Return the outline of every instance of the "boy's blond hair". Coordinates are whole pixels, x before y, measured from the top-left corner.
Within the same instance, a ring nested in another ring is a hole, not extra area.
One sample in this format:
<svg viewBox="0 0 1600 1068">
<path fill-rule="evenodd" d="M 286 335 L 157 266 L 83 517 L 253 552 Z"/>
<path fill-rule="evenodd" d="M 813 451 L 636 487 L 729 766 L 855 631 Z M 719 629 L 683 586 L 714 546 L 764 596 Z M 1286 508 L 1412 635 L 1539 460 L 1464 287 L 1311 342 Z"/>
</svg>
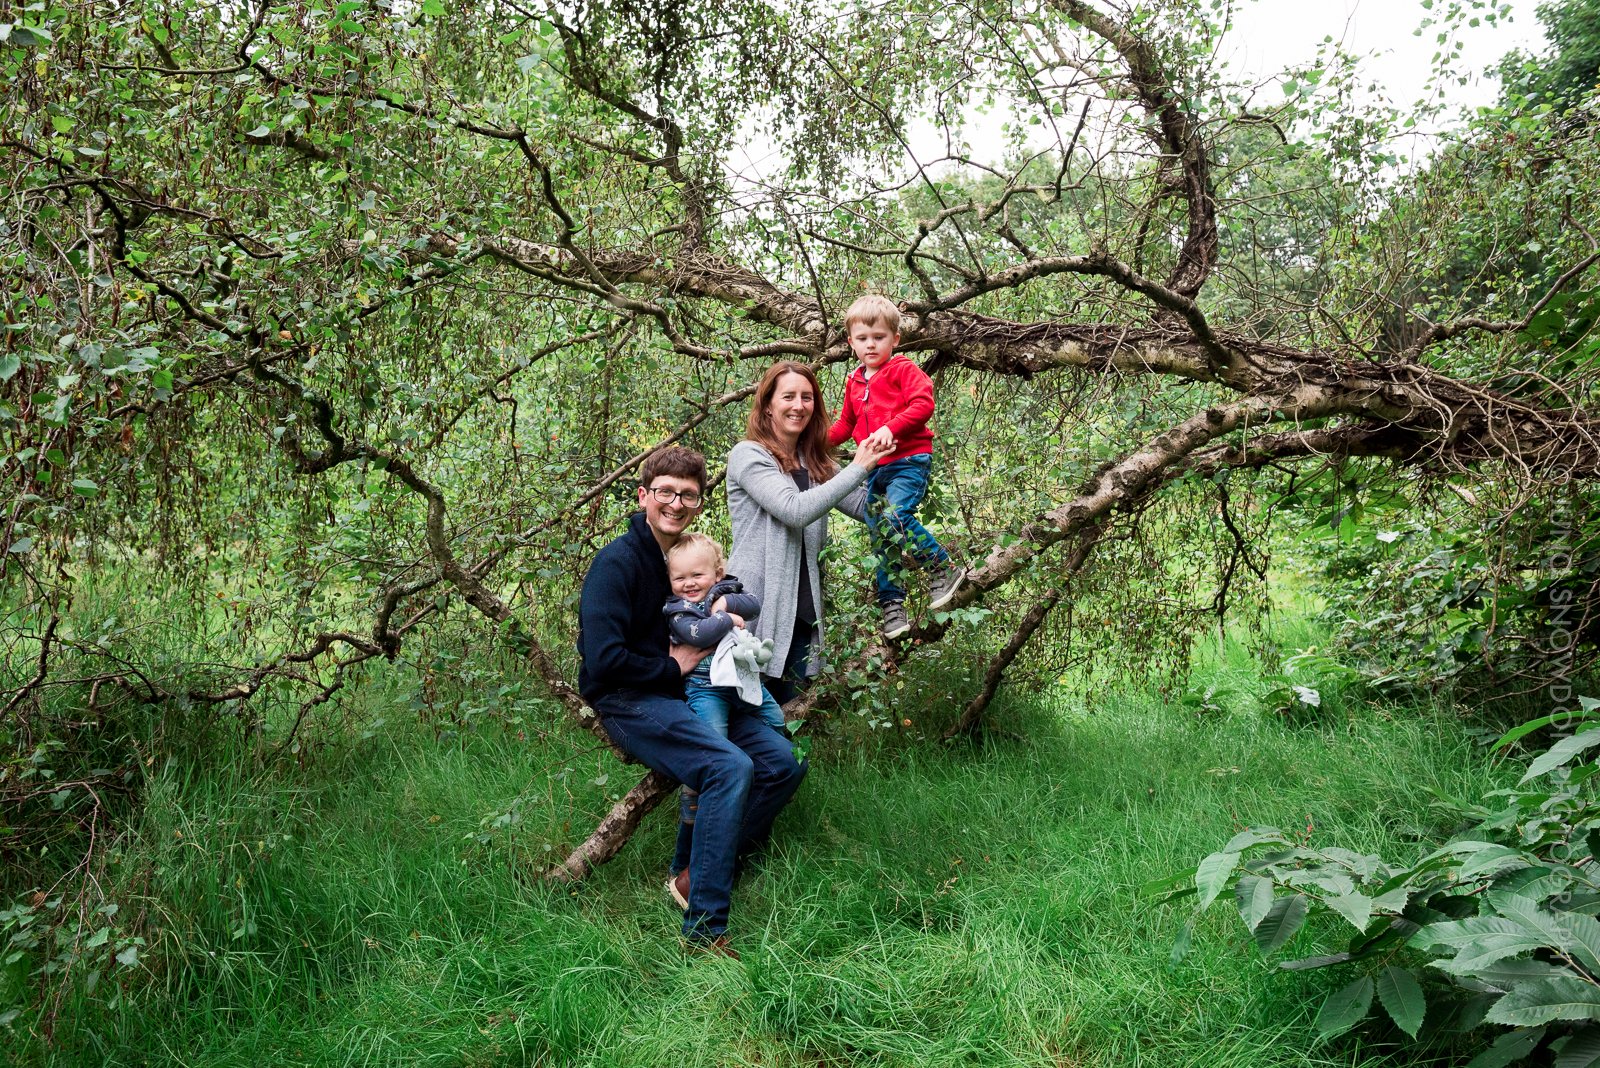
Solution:
<svg viewBox="0 0 1600 1068">
<path fill-rule="evenodd" d="M 854 301 L 847 310 L 844 317 L 844 327 L 847 333 L 855 324 L 860 323 L 870 327 L 881 325 L 898 336 L 900 326 L 901 314 L 896 304 L 880 294 L 865 294 Z"/>
<path fill-rule="evenodd" d="M 666 557 L 669 562 L 675 557 L 693 549 L 703 549 L 711 554 L 714 568 L 719 572 L 724 572 L 726 564 L 724 550 L 716 540 L 701 532 L 689 532 L 682 535 L 667 551 Z"/>
</svg>

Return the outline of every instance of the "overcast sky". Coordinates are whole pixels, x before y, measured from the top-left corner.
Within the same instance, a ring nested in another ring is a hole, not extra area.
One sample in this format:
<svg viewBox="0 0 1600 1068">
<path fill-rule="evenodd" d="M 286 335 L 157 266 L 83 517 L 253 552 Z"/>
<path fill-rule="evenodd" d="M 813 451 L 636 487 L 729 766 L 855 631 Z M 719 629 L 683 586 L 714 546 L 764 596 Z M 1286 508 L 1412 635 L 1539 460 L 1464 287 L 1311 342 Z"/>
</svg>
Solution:
<svg viewBox="0 0 1600 1068">
<path fill-rule="evenodd" d="M 1387 85 L 1391 101 L 1402 106 L 1422 97 L 1437 46 L 1437 28 L 1428 28 L 1418 37 L 1414 32 L 1431 13 L 1417 0 L 1248 0 L 1241 4 L 1221 54 L 1239 69 L 1263 77 L 1288 65 L 1313 59 L 1323 38 L 1330 35 L 1352 52 L 1376 54 L 1363 66 L 1371 78 Z M 1495 28 L 1485 24 L 1463 30 L 1460 71 L 1473 73 L 1467 86 L 1450 86 L 1450 98 L 1466 105 L 1486 104 L 1494 99 L 1499 84 L 1488 74 L 1504 53 L 1514 48 L 1538 51 L 1543 33 L 1535 15 L 1536 0 L 1508 0 L 1509 14 Z M 1437 0 L 1434 13 L 1446 6 L 1447 0 Z"/>
<path fill-rule="evenodd" d="M 1219 50 L 1220 57 L 1237 72 L 1239 81 L 1264 82 L 1287 68 L 1313 62 L 1324 39 L 1330 36 L 1349 52 L 1364 55 L 1362 84 L 1378 83 L 1389 102 L 1403 109 L 1424 97 L 1434 65 L 1438 28 L 1415 32 L 1430 13 L 1420 0 L 1240 0 L 1233 23 Z M 1493 102 L 1499 88 L 1492 72 L 1502 55 L 1514 48 L 1535 52 L 1542 48 L 1542 30 L 1533 11 L 1538 0 L 1498 0 L 1509 12 L 1493 28 L 1485 23 L 1461 31 L 1462 54 L 1454 67 L 1467 77 L 1467 84 L 1446 83 L 1446 100 L 1465 108 Z M 1000 114 L 974 115 L 964 123 L 963 135 L 974 159 L 998 164 L 1006 154 Z M 732 156 L 735 182 L 772 174 L 782 167 L 782 156 L 763 136 L 754 133 Z M 912 156 L 927 163 L 945 154 L 944 134 L 928 120 L 914 121 L 908 134 Z M 1428 155 L 1429 134 L 1437 128 L 1414 131 L 1421 143 L 1402 149 L 1420 158 Z M 1281 90 L 1267 85 L 1257 99 L 1263 107 L 1282 99 Z M 1434 0 L 1435 12 L 1451 0 Z"/>
</svg>

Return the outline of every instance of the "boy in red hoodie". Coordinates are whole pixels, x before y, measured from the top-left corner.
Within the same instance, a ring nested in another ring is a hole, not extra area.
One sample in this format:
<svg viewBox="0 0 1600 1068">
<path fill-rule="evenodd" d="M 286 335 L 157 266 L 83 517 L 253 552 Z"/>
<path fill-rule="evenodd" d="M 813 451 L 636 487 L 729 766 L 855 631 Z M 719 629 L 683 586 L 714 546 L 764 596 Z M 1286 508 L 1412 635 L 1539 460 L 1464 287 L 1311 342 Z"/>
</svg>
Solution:
<svg viewBox="0 0 1600 1068">
<path fill-rule="evenodd" d="M 900 314 L 895 304 L 876 294 L 859 297 L 845 313 L 845 326 L 852 351 L 861 363 L 847 378 L 841 413 L 828 434 L 830 448 L 851 437 L 859 444 L 870 438 L 898 446 L 874 471 L 868 482 L 867 522 L 878 565 L 876 576 L 885 639 L 896 639 L 909 631 L 910 623 L 904 606 L 905 592 L 899 584 L 905 555 L 930 574 L 930 610 L 945 608 L 964 580 L 964 571 L 952 563 L 946 551 L 916 518 L 916 510 L 926 494 L 930 475 L 932 434 L 927 425 L 935 406 L 932 381 L 914 362 L 896 352 Z"/>
</svg>

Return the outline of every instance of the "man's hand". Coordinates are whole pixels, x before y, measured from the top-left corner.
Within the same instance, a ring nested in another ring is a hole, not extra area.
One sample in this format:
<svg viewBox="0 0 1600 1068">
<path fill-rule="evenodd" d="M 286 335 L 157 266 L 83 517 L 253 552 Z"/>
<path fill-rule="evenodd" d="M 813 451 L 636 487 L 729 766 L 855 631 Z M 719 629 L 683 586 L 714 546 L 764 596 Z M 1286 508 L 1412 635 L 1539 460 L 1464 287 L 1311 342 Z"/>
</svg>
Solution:
<svg viewBox="0 0 1600 1068">
<path fill-rule="evenodd" d="M 681 644 L 671 646 L 669 651 L 671 656 L 679 665 L 681 674 L 686 675 L 692 672 L 699 663 L 714 652 L 714 647 L 700 648 Z"/>
<path fill-rule="evenodd" d="M 725 611 L 727 604 L 726 595 L 718 597 L 716 601 L 712 603 L 709 609 L 711 614 Z"/>
</svg>

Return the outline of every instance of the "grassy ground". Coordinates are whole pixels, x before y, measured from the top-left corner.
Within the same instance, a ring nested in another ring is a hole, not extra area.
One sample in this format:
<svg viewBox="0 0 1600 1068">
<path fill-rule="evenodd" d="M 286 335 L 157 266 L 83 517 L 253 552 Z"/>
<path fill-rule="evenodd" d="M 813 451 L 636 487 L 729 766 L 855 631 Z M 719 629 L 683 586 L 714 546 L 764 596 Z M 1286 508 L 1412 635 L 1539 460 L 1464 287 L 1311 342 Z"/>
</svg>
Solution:
<svg viewBox="0 0 1600 1068">
<path fill-rule="evenodd" d="M 232 1065 L 848 1065 L 1231 1066 L 1415 1064 L 1377 1035 L 1318 1047 L 1309 1020 L 1331 974 L 1279 972 L 1261 960 L 1228 910 L 1214 909 L 1198 926 L 1191 955 L 1173 966 L 1168 955 L 1187 908 L 1155 905 L 1140 886 L 1196 862 L 1245 824 L 1272 823 L 1318 842 L 1411 857 L 1417 838 L 1437 835 L 1429 791 L 1470 799 L 1493 783 L 1486 759 L 1448 719 L 1422 710 L 1390 715 L 1352 701 L 1330 703 L 1322 724 L 1289 726 L 1237 695 L 1230 709 L 1199 715 L 1142 693 L 1075 703 L 1032 698 L 992 708 L 992 719 L 1016 736 L 951 747 L 888 736 L 866 748 L 818 739 L 810 778 L 779 826 L 777 852 L 737 888 L 734 918 L 742 962 L 684 956 L 662 884 L 672 828 L 661 811 L 620 857 L 576 891 L 526 879 L 551 846 L 573 842 L 636 773 L 595 754 L 554 769 L 552 749 L 497 723 L 441 743 L 429 731 L 397 726 L 291 774 L 169 766 L 155 774 L 137 832 L 124 843 L 125 900 L 156 934 L 140 965 L 147 977 L 115 1011 L 101 997 L 66 1004 L 49 1052 L 11 1035 L 9 1059 L 28 1063 Z M 1251 693 L 1257 668 L 1233 649 L 1197 681 L 1236 695 Z"/>
</svg>

